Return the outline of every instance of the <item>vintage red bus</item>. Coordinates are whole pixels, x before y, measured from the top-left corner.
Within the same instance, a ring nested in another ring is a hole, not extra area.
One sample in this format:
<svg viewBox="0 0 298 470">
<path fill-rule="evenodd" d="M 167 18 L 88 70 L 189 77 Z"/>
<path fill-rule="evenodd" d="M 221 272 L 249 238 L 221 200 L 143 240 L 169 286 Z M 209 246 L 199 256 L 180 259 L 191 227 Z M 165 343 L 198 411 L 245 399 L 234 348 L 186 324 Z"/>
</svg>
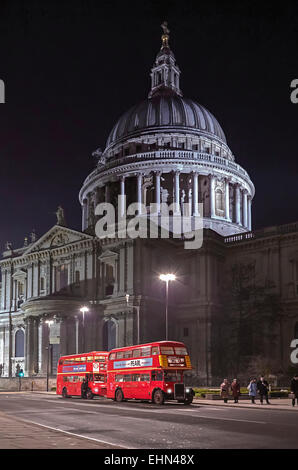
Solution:
<svg viewBox="0 0 298 470">
<path fill-rule="evenodd" d="M 108 352 L 96 351 L 91 351 L 91 352 L 73 355 L 63 356 L 58 360 L 57 383 L 56 393 L 63 396 L 65 398 L 73 396 L 81 396 L 81 386 L 84 378 L 87 378 L 88 382 L 88 388 L 86 394 L 86 398 L 91 399 L 96 395 L 105 396 L 107 388 L 107 362 Z"/>
<path fill-rule="evenodd" d="M 184 372 L 192 369 L 189 355 L 184 344 L 180 342 L 168 341 L 162 341 L 139 345 L 120 348 L 111 350 L 108 357 L 107 384 L 107 397 L 119 402 L 128 399 L 134 399 L 147 400 L 159 405 L 163 404 L 165 400 L 176 400 L 181 403 L 189 404 L 192 403 L 194 393 L 192 388 L 184 386 Z"/>
</svg>

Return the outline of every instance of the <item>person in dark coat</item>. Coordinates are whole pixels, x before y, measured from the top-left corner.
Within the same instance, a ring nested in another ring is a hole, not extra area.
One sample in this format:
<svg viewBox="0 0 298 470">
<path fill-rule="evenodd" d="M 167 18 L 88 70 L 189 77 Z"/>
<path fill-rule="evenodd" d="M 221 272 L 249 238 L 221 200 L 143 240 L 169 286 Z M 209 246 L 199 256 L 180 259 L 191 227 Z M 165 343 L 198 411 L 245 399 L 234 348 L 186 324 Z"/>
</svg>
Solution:
<svg viewBox="0 0 298 470">
<path fill-rule="evenodd" d="M 292 399 L 292 406 L 295 406 L 295 398 L 297 401 L 297 407 L 298 405 L 298 374 L 296 374 L 291 381 L 291 390 L 294 396 Z"/>
<path fill-rule="evenodd" d="M 83 398 L 87 398 L 88 381 L 87 375 L 86 377 L 84 377 L 81 387 L 81 397 Z"/>
<path fill-rule="evenodd" d="M 268 397 L 269 385 L 267 381 L 265 380 L 263 376 L 262 375 L 257 383 L 257 389 L 260 396 L 260 401 L 262 405 L 263 401 L 264 396 L 267 404 L 270 404 Z"/>
<path fill-rule="evenodd" d="M 238 403 L 238 401 L 240 394 L 240 384 L 238 380 L 238 379 L 235 378 L 232 382 L 231 387 L 231 389 L 235 404 L 236 403 Z"/>
</svg>

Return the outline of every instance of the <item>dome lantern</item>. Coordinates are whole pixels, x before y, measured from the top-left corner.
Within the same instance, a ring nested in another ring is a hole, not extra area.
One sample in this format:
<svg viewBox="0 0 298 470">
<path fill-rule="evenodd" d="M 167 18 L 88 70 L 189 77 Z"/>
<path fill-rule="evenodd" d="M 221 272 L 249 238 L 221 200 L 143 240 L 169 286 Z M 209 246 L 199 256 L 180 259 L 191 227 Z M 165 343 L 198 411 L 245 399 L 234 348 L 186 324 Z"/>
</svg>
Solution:
<svg viewBox="0 0 298 470">
<path fill-rule="evenodd" d="M 180 75 L 180 70 L 176 63 L 175 57 L 169 46 L 169 35 L 170 31 L 167 26 L 167 22 L 164 22 L 161 26 L 163 30 L 163 35 L 161 36 L 162 44 L 160 51 L 157 56 L 151 72 L 151 88 L 148 97 L 151 98 L 161 93 L 164 94 L 175 94 L 181 96 L 183 95 L 179 87 Z"/>
</svg>

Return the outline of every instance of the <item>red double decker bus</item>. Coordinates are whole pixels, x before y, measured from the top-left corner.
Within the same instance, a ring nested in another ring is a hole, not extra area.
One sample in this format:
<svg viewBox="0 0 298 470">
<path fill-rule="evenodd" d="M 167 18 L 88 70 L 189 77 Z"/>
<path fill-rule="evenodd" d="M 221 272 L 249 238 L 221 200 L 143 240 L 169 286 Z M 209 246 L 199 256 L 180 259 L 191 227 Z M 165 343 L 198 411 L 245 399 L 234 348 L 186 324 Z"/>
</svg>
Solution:
<svg viewBox="0 0 298 470">
<path fill-rule="evenodd" d="M 134 399 L 147 400 L 159 405 L 163 404 L 165 400 L 176 400 L 181 403 L 189 404 L 192 403 L 194 393 L 191 387 L 184 386 L 184 372 L 192 369 L 189 355 L 184 344 L 180 342 L 166 341 L 161 341 L 142 345 L 113 349 L 109 354 L 108 360 L 107 397 L 119 402 L 128 399 Z"/>
<path fill-rule="evenodd" d="M 108 352 L 96 351 L 91 351 L 91 352 L 80 354 L 64 356 L 60 357 L 58 362 L 57 379 L 57 384 L 56 393 L 63 396 L 65 398 L 73 396 L 81 396 L 81 387 L 84 378 L 88 379 L 88 386 L 86 394 L 86 398 L 91 399 L 96 395 L 105 396 L 107 388 L 107 364 Z"/>
</svg>

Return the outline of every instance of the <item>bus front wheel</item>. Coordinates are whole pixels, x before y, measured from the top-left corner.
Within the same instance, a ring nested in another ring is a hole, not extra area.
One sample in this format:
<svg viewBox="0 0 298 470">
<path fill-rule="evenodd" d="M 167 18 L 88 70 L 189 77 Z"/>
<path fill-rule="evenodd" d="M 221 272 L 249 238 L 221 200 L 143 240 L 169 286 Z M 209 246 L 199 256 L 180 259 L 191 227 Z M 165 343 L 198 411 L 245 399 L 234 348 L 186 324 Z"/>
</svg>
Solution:
<svg viewBox="0 0 298 470">
<path fill-rule="evenodd" d="M 193 401 L 193 397 L 191 396 L 192 397 L 188 397 L 184 400 L 184 404 L 186 405 L 190 405 Z"/>
<path fill-rule="evenodd" d="M 122 402 L 124 400 L 124 396 L 123 393 L 121 389 L 119 389 L 116 391 L 115 398 L 116 402 Z"/>
<path fill-rule="evenodd" d="M 164 395 L 162 391 L 163 390 L 156 390 L 153 395 L 153 399 L 152 399 L 154 404 L 158 405 L 162 405 L 164 402 Z"/>
<path fill-rule="evenodd" d="M 69 397 L 67 393 L 67 389 L 65 388 L 63 388 L 62 393 L 62 397 L 64 398 L 68 398 Z"/>
<path fill-rule="evenodd" d="M 86 396 L 87 399 L 93 399 L 94 397 L 93 393 L 92 393 L 91 389 L 87 389 Z"/>
</svg>

